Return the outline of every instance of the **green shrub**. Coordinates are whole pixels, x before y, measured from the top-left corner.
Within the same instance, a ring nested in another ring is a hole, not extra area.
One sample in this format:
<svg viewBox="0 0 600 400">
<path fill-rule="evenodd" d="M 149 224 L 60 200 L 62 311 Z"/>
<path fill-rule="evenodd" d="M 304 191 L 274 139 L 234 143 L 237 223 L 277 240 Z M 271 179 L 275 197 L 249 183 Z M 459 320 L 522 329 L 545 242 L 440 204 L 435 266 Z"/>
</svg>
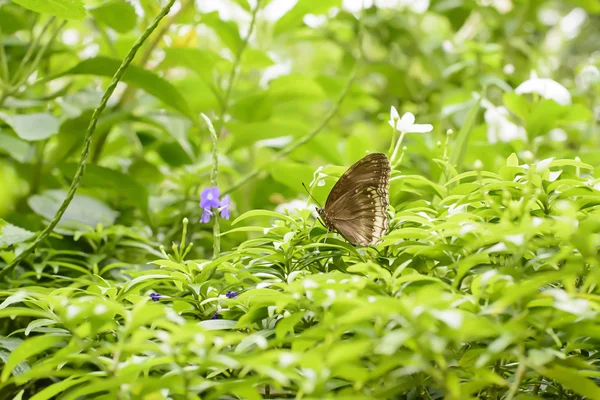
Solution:
<svg viewBox="0 0 600 400">
<path fill-rule="evenodd" d="M 350 2 L 301 0 L 276 21 L 269 20 L 269 2 L 230 1 L 218 13 L 184 0 L 166 16 L 174 1 L 109 2 L 0 0 L 0 178 L 6 182 L 0 193 L 0 399 L 324 399 L 600 399 L 598 357 L 600 345 L 600 188 L 597 113 L 600 92 L 598 6 L 591 2 L 402 2 L 390 7 L 379 1 L 355 12 Z M 370 151 L 386 151 L 392 161 L 388 233 L 373 247 L 354 246 L 319 225 L 302 184 L 307 183 L 309 194 L 322 201 L 346 167 Z M 397 133 L 386 124 L 391 103 L 407 115 Z M 220 188 L 221 201 L 203 205 L 208 189 Z M 244 29 L 224 11 L 241 13 Z M 413 126 L 412 112 L 425 124 Z"/>
</svg>

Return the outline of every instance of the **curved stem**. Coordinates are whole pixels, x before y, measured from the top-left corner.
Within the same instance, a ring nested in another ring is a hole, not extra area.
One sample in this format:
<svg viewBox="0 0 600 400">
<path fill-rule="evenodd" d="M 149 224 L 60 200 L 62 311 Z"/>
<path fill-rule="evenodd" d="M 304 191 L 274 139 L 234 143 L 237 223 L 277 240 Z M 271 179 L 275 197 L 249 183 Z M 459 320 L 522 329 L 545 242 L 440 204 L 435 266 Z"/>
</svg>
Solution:
<svg viewBox="0 0 600 400">
<path fill-rule="evenodd" d="M 15 86 L 16 82 L 20 79 L 20 76 L 32 55 L 34 50 L 38 45 L 41 38 L 45 33 L 46 31 L 54 21 L 56 17 L 51 17 L 46 23 L 43 27 L 39 35 L 32 38 L 25 55 L 21 61 L 13 77 L 12 82 L 12 86 Z M 33 27 L 32 29 L 32 36 L 33 34 Z"/>
<path fill-rule="evenodd" d="M 8 64 L 4 46 L 4 35 L 0 26 L 0 79 L 4 84 L 8 85 L 10 78 L 10 74 Z"/>
<path fill-rule="evenodd" d="M 35 70 L 38 66 L 42 58 L 46 53 L 46 52 L 55 40 L 59 33 L 66 24 L 67 22 L 65 19 L 52 34 L 49 40 L 42 46 L 40 50 L 36 55 L 31 65 L 27 68 L 26 73 L 22 77 L 16 84 L 14 88 L 16 91 L 22 85 L 26 83 L 29 77 Z"/>
<path fill-rule="evenodd" d="M 517 393 L 524 375 L 526 371 L 526 362 L 522 345 L 519 351 L 519 365 L 515 374 L 513 382 L 511 386 L 508 394 L 505 400 L 513 400 L 513 399 Z"/>
<path fill-rule="evenodd" d="M 224 126 L 224 119 L 229 108 L 229 102 L 231 93 L 241 60 L 243 54 L 248 44 L 251 35 L 254 29 L 257 15 L 260 5 L 260 0 L 257 0 L 256 5 L 252 12 L 251 20 L 247 34 L 244 38 L 235 56 L 234 62 L 228 78 L 226 91 L 222 101 L 221 111 L 218 118 L 219 133 L 222 133 Z"/>
<path fill-rule="evenodd" d="M 103 96 L 99 105 L 95 110 L 90 121 L 86 134 L 84 145 L 78 167 L 66 197 L 53 218 L 43 231 L 39 233 L 31 244 L 8 265 L 0 272 L 0 277 L 4 276 L 11 271 L 30 253 L 34 250 L 39 243 L 47 238 L 59 222 L 64 213 L 72 200 L 79 186 L 82 177 L 85 171 L 85 166 L 88 159 L 93 135 L 96 129 L 99 117 L 105 108 L 108 101 L 125 72 L 142 45 L 151 33 L 155 30 L 159 23 L 167 14 L 176 0 L 170 0 L 161 10 L 152 23 L 137 40 L 130 50 L 114 75 L 110 84 Z"/>
</svg>

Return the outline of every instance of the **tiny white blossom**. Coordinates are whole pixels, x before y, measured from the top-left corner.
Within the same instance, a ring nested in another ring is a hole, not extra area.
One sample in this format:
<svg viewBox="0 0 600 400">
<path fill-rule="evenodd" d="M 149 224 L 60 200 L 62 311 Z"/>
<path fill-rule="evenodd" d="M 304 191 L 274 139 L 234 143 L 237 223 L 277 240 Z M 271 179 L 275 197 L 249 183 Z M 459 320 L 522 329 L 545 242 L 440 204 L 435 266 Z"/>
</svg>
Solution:
<svg viewBox="0 0 600 400">
<path fill-rule="evenodd" d="M 544 98 L 551 99 L 562 105 L 567 105 L 571 104 L 571 96 L 568 90 L 561 84 L 551 79 L 534 77 L 522 83 L 515 89 L 515 93 L 519 94 L 530 93 L 537 93 Z"/>
<path fill-rule="evenodd" d="M 503 72 L 508 75 L 510 75 L 514 73 L 515 69 L 514 65 L 512 64 L 506 64 L 503 68 Z"/>
<path fill-rule="evenodd" d="M 396 123 L 400 118 L 399 114 L 397 110 L 394 106 L 391 106 L 390 115 L 390 120 L 388 121 L 389 125 L 393 128 L 395 128 L 396 124 Z"/>
<path fill-rule="evenodd" d="M 548 135 L 552 141 L 557 142 L 563 142 L 567 140 L 568 139 L 568 135 L 567 134 L 563 129 L 559 128 L 556 128 L 551 130 L 548 134 Z"/>
<path fill-rule="evenodd" d="M 527 135 L 525 129 L 509 120 L 509 112 L 505 107 L 501 106 L 496 107 L 486 99 L 482 99 L 482 105 L 486 110 L 484 114 L 484 119 L 487 124 L 487 136 L 489 144 L 494 144 L 498 142 L 510 142 L 518 139 L 526 141 L 527 139 Z"/>
<path fill-rule="evenodd" d="M 575 8 L 560 20 L 559 24 L 559 28 L 566 38 L 572 39 L 579 35 L 583 24 L 586 20 L 588 16 L 586 12 L 581 8 Z"/>
<path fill-rule="evenodd" d="M 430 0 L 399 0 L 398 5 L 399 9 L 408 9 L 417 14 L 422 14 L 426 12 L 430 4 Z"/>
<path fill-rule="evenodd" d="M 576 77 L 575 81 L 578 87 L 582 90 L 587 90 L 591 86 L 599 82 L 600 82 L 600 70 L 596 66 L 592 65 L 588 65 L 584 67 Z"/>
<path fill-rule="evenodd" d="M 455 48 L 454 43 L 450 40 L 444 40 L 442 43 L 442 48 L 444 52 L 449 53 L 453 52 Z"/>
<path fill-rule="evenodd" d="M 401 118 L 396 121 L 395 128 L 398 131 L 406 133 L 423 133 L 432 131 L 433 127 L 431 124 L 415 124 L 415 117 L 411 112 L 407 112 Z"/>
</svg>

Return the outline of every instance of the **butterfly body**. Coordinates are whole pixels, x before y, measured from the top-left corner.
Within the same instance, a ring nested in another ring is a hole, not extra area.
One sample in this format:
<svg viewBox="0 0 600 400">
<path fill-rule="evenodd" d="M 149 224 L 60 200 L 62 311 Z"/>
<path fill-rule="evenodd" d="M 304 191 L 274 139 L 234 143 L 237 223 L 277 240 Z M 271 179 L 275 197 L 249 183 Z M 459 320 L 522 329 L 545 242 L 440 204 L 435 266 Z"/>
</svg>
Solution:
<svg viewBox="0 0 600 400">
<path fill-rule="evenodd" d="M 373 244 L 385 234 L 388 224 L 386 211 L 389 203 L 389 195 L 390 163 L 386 155 L 381 153 L 371 153 L 352 165 L 340 178 L 331 191 L 323 208 L 316 209 L 328 230 L 338 232 L 352 244 L 366 246 Z"/>
</svg>

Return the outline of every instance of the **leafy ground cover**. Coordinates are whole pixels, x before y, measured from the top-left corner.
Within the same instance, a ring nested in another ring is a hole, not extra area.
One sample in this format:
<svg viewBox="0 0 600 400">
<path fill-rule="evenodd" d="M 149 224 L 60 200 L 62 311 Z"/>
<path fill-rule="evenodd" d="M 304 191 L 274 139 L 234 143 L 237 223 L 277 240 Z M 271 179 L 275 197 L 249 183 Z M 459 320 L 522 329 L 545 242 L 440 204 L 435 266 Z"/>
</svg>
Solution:
<svg viewBox="0 0 600 400">
<path fill-rule="evenodd" d="M 600 156 L 598 129 L 600 83 L 599 4 L 594 1 L 530 2 L 492 1 L 219 1 L 0 1 L 0 399 L 259 399 L 263 398 L 424 399 L 599 399 L 600 283 Z M 316 223 L 314 205 L 302 185 L 320 202 L 350 164 L 372 151 L 386 152 L 392 162 L 388 232 L 374 247 L 353 246 Z"/>
</svg>

